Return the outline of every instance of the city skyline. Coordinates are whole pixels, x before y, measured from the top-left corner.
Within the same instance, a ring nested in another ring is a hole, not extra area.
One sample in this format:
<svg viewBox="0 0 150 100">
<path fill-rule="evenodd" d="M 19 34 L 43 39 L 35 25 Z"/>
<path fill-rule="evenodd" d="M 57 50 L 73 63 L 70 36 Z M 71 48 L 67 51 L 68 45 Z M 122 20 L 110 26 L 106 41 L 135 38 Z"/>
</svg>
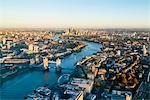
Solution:
<svg viewBox="0 0 150 100">
<path fill-rule="evenodd" d="M 0 0 L 0 27 L 5 28 L 66 28 L 70 27 L 81 28 L 149 28 L 150 26 L 150 18 L 149 20 L 150 14 L 150 4 L 149 0 L 121 0 L 123 1 L 117 0 L 65 0 L 14 0 L 13 1 L 7 0 Z"/>
</svg>

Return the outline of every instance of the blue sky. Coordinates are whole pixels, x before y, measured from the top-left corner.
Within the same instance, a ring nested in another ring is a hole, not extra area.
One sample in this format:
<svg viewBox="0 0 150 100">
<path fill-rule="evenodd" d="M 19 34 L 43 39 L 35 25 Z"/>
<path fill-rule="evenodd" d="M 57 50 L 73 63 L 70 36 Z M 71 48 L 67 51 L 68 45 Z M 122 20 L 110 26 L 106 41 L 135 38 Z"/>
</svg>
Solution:
<svg viewBox="0 0 150 100">
<path fill-rule="evenodd" d="M 22 27 L 33 28 L 31 27 L 37 28 L 35 27 L 44 28 L 65 28 L 69 27 L 86 28 L 86 27 L 91 28 L 145 28 L 150 27 L 150 0 L 0 0 L 0 27 Z"/>
</svg>

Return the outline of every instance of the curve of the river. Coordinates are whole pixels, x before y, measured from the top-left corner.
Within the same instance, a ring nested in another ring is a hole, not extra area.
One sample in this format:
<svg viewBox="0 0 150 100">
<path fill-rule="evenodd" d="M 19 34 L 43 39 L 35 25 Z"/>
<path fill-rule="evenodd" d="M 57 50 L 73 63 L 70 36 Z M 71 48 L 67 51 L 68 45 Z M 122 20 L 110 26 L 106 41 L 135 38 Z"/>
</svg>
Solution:
<svg viewBox="0 0 150 100">
<path fill-rule="evenodd" d="M 54 70 L 55 64 L 51 64 L 48 66 L 52 67 L 49 72 L 45 73 L 47 72 L 37 71 L 27 72 L 23 74 L 21 74 L 7 81 L 0 85 L 0 99 L 2 100 L 15 99 L 23 99 L 24 96 L 32 92 L 33 90 L 34 89 L 40 86 L 47 84 L 51 85 L 55 83 L 60 75 L 55 73 L 55 68 Z M 81 60 L 85 57 L 93 54 L 100 51 L 101 45 L 97 43 L 89 42 L 85 41 L 81 41 L 87 44 L 87 46 L 80 51 L 82 52 L 73 53 L 70 55 L 64 58 L 61 62 L 62 72 L 61 74 L 67 73 L 71 73 L 73 70 L 77 61 Z"/>
</svg>

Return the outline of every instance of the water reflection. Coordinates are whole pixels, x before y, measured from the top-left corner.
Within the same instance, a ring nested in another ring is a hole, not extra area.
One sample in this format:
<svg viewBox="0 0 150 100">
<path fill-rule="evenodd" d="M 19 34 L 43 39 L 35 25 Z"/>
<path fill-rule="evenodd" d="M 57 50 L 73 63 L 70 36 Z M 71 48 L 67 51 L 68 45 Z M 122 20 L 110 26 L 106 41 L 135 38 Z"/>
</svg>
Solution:
<svg viewBox="0 0 150 100">
<path fill-rule="evenodd" d="M 50 75 L 49 77 L 49 72 L 48 71 L 44 71 L 44 79 L 45 85 L 48 85 L 49 79 Z"/>
</svg>

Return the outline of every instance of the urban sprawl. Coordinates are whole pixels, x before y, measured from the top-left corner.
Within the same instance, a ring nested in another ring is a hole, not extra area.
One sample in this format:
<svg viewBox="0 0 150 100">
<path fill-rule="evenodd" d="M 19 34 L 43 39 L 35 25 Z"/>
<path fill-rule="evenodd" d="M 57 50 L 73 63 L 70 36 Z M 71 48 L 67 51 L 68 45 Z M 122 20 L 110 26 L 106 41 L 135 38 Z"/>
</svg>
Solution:
<svg viewBox="0 0 150 100">
<path fill-rule="evenodd" d="M 53 66 L 49 66 L 50 63 L 54 63 L 56 73 L 60 73 L 60 76 L 57 80 L 54 85 L 45 84 L 45 85 L 36 88 L 21 99 L 28 100 L 74 100 L 146 100 L 150 99 L 150 83 L 149 85 L 150 77 L 150 31 L 129 30 L 117 29 L 107 30 L 81 29 L 79 30 L 71 28 L 70 29 L 49 31 L 37 30 L 1 30 L 0 33 L 0 80 L 2 83 L 19 75 L 25 73 L 30 70 L 46 71 L 49 72 Z M 100 51 L 89 56 L 84 57 L 82 60 L 78 60 L 75 65 L 74 69 L 71 73 L 61 74 L 63 70 L 60 63 L 63 63 L 63 59 L 68 56 L 75 52 L 77 53 L 82 51 L 87 45 L 87 44 L 81 41 L 93 42 L 102 45 L 101 48 L 96 48 Z"/>
</svg>

